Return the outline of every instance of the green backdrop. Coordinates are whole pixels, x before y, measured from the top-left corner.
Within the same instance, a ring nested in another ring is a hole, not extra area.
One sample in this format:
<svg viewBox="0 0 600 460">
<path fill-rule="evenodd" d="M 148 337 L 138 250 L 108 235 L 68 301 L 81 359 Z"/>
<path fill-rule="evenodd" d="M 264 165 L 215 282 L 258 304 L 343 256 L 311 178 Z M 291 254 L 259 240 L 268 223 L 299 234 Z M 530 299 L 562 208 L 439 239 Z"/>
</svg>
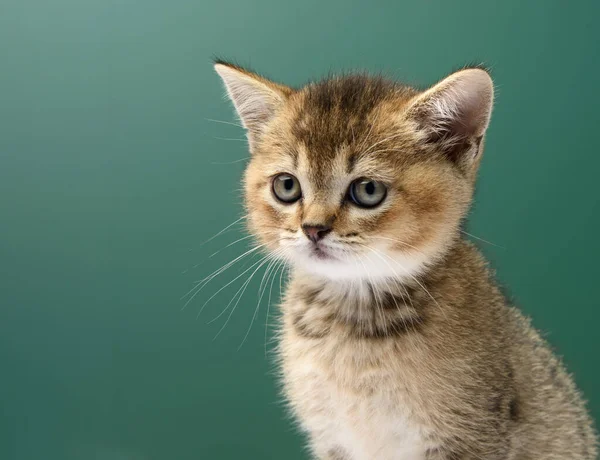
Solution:
<svg viewBox="0 0 600 460">
<path fill-rule="evenodd" d="M 236 122 L 210 61 L 212 54 L 237 60 L 288 84 L 298 84 L 331 71 L 357 68 L 384 72 L 409 82 L 429 84 L 467 62 L 483 62 L 491 67 L 497 86 L 497 99 L 469 232 L 496 245 L 479 242 L 511 294 L 560 351 L 587 396 L 596 419 L 600 416 L 600 388 L 598 270 L 600 247 L 598 130 L 600 125 L 598 2 L 524 1 L 306 1 L 97 0 L 1 0 L 0 11 L 0 458 L 10 460 L 299 459 L 308 458 L 278 396 L 270 343 L 265 354 L 266 294 L 246 343 L 238 350 L 255 311 L 259 281 L 253 280 L 224 331 L 213 340 L 229 314 L 212 323 L 246 276 L 234 282 L 198 313 L 210 296 L 242 271 L 233 268 L 214 280 L 182 311 L 181 297 L 193 284 L 249 247 L 246 239 L 208 257 L 244 235 L 238 225 L 204 245 L 200 244 L 242 215 L 238 189 L 247 149 L 240 128 L 208 119 Z M 278 297 L 278 278 L 272 296 Z"/>
</svg>

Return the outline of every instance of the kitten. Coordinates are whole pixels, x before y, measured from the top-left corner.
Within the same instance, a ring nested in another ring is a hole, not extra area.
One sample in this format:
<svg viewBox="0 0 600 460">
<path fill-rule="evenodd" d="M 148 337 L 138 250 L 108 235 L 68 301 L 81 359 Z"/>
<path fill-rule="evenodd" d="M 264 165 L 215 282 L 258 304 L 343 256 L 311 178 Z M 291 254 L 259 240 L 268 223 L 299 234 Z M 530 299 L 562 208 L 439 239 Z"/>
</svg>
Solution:
<svg viewBox="0 0 600 460">
<path fill-rule="evenodd" d="M 356 75 L 331 78 L 296 90 L 273 82 L 237 66 L 219 61 L 215 66 L 246 129 L 252 156 L 244 178 L 249 229 L 271 252 L 294 267 L 282 306 L 283 318 L 280 352 L 285 392 L 291 408 L 309 439 L 314 458 L 344 460 L 467 460 L 595 459 L 598 445 L 592 421 L 570 376 L 535 329 L 501 294 L 484 259 L 474 246 L 461 238 L 461 223 L 468 212 L 493 102 L 493 83 L 485 69 L 463 68 L 424 92 L 383 79 Z"/>
</svg>

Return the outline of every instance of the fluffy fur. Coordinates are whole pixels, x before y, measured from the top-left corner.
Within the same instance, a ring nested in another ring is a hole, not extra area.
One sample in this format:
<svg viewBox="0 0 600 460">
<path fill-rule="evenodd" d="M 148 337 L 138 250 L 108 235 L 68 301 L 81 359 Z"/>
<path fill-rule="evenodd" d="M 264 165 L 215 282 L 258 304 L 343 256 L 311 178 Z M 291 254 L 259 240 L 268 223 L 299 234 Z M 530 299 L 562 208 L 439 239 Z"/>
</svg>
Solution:
<svg viewBox="0 0 600 460">
<path fill-rule="evenodd" d="M 461 223 L 468 212 L 493 101 L 493 84 L 486 70 L 474 68 L 460 70 L 424 92 L 385 79 L 358 75 L 335 77 L 297 89 L 287 88 L 234 65 L 219 62 L 215 65 L 247 131 L 252 157 L 244 177 L 249 229 L 275 256 L 283 258 L 294 268 L 282 305 L 283 319 L 280 352 L 285 394 L 318 459 L 355 460 L 459 460 L 475 459 L 498 460 L 595 460 L 597 443 L 591 420 L 570 376 L 526 318 L 501 295 L 483 258 L 475 247 L 461 238 Z M 347 198 L 351 182 L 360 178 L 375 180 L 387 186 L 386 200 L 374 208 L 360 208 Z M 296 177 L 302 189 L 302 198 L 291 204 L 278 201 L 272 191 L 272 179 L 282 172 Z M 327 235 L 315 244 L 301 230 L 306 225 L 329 229 Z"/>
</svg>

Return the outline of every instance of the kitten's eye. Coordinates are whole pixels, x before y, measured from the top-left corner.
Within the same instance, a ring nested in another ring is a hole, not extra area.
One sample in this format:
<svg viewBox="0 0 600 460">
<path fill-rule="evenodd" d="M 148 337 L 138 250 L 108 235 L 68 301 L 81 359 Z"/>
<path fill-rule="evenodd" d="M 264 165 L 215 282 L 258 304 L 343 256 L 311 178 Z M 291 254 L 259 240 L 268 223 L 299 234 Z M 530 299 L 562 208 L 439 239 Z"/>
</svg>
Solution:
<svg viewBox="0 0 600 460">
<path fill-rule="evenodd" d="M 302 195 L 299 181 L 292 175 L 283 173 L 285 174 L 280 174 L 273 179 L 272 186 L 273 193 L 278 200 L 285 203 L 292 203 L 298 200 Z"/>
<path fill-rule="evenodd" d="M 380 204 L 385 198 L 387 194 L 387 188 L 381 183 L 376 181 L 362 178 L 364 179 L 359 179 L 353 182 L 350 187 L 349 192 L 350 197 L 356 205 L 367 208 L 371 208 Z"/>
</svg>

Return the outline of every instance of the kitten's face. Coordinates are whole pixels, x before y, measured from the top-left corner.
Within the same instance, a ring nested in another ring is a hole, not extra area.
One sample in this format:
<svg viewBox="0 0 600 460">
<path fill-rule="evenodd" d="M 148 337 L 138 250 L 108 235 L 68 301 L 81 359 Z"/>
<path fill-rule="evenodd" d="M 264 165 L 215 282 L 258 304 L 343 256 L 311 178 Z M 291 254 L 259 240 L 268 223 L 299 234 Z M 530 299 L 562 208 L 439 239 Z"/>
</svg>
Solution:
<svg viewBox="0 0 600 460">
<path fill-rule="evenodd" d="M 261 118 L 244 118 L 244 110 L 236 103 L 242 119 L 249 130 L 252 157 L 245 176 L 245 195 L 250 229 L 273 254 L 290 262 L 306 272 L 332 279 L 370 279 L 414 277 L 425 266 L 441 255 L 458 233 L 460 222 L 467 211 L 472 193 L 474 173 L 479 156 L 481 136 L 453 138 L 451 143 L 437 130 L 434 136 L 423 128 L 424 115 L 414 103 L 423 96 L 414 90 L 375 79 L 352 77 L 332 80 L 295 91 L 273 85 L 267 88 L 275 92 L 275 107 Z M 467 160 L 458 155 L 471 156 Z"/>
</svg>

